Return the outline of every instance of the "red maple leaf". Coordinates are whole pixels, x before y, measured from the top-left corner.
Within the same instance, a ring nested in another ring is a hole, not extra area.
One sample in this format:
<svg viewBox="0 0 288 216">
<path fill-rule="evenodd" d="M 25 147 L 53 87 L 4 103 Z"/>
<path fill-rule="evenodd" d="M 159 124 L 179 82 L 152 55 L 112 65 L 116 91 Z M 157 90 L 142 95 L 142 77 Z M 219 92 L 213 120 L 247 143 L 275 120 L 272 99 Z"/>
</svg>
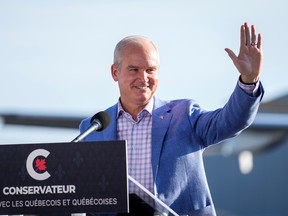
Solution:
<svg viewBox="0 0 288 216">
<path fill-rule="evenodd" d="M 35 165 L 36 169 L 36 171 L 45 171 L 47 167 L 46 166 L 46 160 L 44 159 L 36 159 Z"/>
</svg>

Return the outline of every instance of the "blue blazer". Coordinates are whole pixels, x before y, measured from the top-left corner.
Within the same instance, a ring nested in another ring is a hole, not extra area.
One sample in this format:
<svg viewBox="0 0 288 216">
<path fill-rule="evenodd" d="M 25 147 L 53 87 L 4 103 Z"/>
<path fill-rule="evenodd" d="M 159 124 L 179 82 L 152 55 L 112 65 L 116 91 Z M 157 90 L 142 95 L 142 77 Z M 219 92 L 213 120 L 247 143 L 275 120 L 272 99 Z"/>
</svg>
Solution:
<svg viewBox="0 0 288 216">
<path fill-rule="evenodd" d="M 184 99 L 180 100 L 164 101 L 154 98 L 154 105 L 152 117 L 152 165 L 155 189 L 155 195 L 180 215 L 202 216 L 207 215 L 211 216 L 216 214 L 207 182 L 203 163 L 202 154 L 205 148 L 210 145 L 218 143 L 228 138 L 235 136 L 250 125 L 254 119 L 264 92 L 261 83 L 258 96 L 254 97 L 248 95 L 237 85 L 229 100 L 223 108 L 212 111 L 205 111 L 197 104 L 192 100 Z M 109 126 L 104 130 L 100 132 L 93 132 L 83 140 L 88 141 L 117 140 L 116 124 L 117 120 L 117 104 L 105 110 L 110 114 L 111 122 Z M 83 132 L 90 124 L 90 117 L 81 122 L 79 131 Z"/>
</svg>

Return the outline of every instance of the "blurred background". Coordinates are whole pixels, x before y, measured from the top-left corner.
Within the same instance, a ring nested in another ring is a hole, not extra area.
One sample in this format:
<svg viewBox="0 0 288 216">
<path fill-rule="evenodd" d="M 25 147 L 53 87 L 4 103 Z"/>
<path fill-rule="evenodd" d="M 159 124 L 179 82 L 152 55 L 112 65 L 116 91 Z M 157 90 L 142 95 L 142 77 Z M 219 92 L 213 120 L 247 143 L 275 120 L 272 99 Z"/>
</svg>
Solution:
<svg viewBox="0 0 288 216">
<path fill-rule="evenodd" d="M 265 95 L 259 112 L 253 125 L 239 136 L 207 149 L 204 160 L 210 187 L 218 215 L 226 216 L 281 216 L 288 215 L 288 173 L 287 169 L 288 161 L 288 106 L 287 57 L 285 53 L 288 43 L 287 11 L 288 3 L 283 0 L 252 0 L 232 1 L 224 0 L 212 1 L 176 0 L 148 0 L 144 1 L 130 0 L 87 0 L 79 1 L 73 0 L 27 1 L 13 0 L 0 0 L 0 144 L 60 142 L 68 142 L 78 135 L 78 126 L 81 120 L 98 112 L 117 102 L 119 95 L 117 85 L 110 76 L 110 67 L 112 63 L 114 47 L 119 40 L 128 35 L 145 35 L 152 39 L 159 47 L 161 60 L 160 81 L 157 96 L 163 99 L 192 98 L 198 101 L 204 109 L 212 110 L 224 105 L 235 86 L 239 75 L 224 48 L 231 48 L 237 55 L 239 48 L 239 38 L 240 26 L 247 21 L 250 25 L 255 24 L 257 31 L 263 35 L 263 43 L 264 59 L 262 81 L 265 88 Z"/>
</svg>

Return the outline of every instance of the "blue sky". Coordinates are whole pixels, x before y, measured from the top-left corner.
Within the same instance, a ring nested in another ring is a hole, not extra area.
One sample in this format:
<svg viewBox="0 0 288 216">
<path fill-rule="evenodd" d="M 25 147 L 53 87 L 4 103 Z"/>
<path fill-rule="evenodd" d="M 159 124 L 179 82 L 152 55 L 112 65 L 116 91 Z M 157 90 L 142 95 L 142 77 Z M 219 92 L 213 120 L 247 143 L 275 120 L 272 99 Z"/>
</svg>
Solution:
<svg viewBox="0 0 288 216">
<path fill-rule="evenodd" d="M 116 43 L 125 36 L 133 34 L 138 34 L 150 37 L 159 47 L 161 60 L 160 81 L 157 96 L 163 99 L 192 98 L 196 100 L 206 109 L 213 109 L 223 105 L 234 88 L 239 74 L 223 48 L 229 47 L 238 54 L 239 46 L 239 26 L 246 21 L 250 24 L 255 24 L 257 29 L 263 36 L 264 61 L 262 79 L 266 92 L 264 101 L 268 101 L 287 93 L 288 89 L 287 75 L 286 52 L 288 34 L 287 29 L 287 3 L 283 0 L 254 0 L 230 1 L 226 0 L 214 1 L 185 1 L 181 0 L 137 1 L 128 0 L 124 1 L 94 1 L 90 0 L 78 1 L 40 1 L 0 0 L 0 72 L 1 76 L 0 95 L 0 112 L 13 112 L 45 114 L 81 115 L 88 116 L 113 104 L 117 101 L 119 95 L 117 85 L 110 76 L 110 66 L 112 62 L 113 50 Z"/>
</svg>

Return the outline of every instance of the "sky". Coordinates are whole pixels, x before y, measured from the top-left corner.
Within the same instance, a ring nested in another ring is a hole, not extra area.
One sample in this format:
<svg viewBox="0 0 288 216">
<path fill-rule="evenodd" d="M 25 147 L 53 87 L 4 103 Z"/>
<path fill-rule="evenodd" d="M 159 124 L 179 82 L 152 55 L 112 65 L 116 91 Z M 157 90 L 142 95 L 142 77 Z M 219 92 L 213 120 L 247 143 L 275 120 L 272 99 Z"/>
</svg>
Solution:
<svg viewBox="0 0 288 216">
<path fill-rule="evenodd" d="M 256 30 L 262 34 L 264 59 L 261 80 L 265 89 L 263 103 L 288 94 L 288 68 L 286 51 L 288 47 L 288 0 L 282 0 L 170 0 L 55 0 L 0 0 L 0 113 L 47 115 L 90 116 L 116 103 L 119 96 L 117 85 L 110 76 L 110 69 L 113 59 L 113 51 L 117 42 L 127 35 L 143 35 L 148 37 L 158 45 L 161 63 L 159 87 L 156 96 L 162 99 L 194 98 L 203 108 L 210 110 L 223 106 L 228 99 L 236 84 L 239 74 L 224 49 L 229 48 L 238 54 L 240 37 L 240 26 L 245 22 L 256 25 Z M 68 142 L 79 134 L 78 130 L 42 127 L 27 127 L 3 124 L 0 117 L 0 144 L 47 142 Z"/>
<path fill-rule="evenodd" d="M 288 44 L 287 15 L 288 3 L 284 0 L 248 0 L 237 1 L 225 0 L 212 1 L 178 0 L 148 0 L 144 1 L 130 0 L 109 0 L 105 1 L 95 0 L 76 1 L 72 0 L 60 0 L 40 1 L 0 0 L 0 9 L 0 113 L 21 113 L 71 115 L 89 116 L 116 103 L 119 96 L 117 85 L 112 79 L 110 73 L 110 68 L 113 58 L 113 51 L 117 42 L 127 35 L 145 35 L 155 42 L 159 47 L 161 64 L 160 73 L 160 82 L 156 96 L 165 99 L 192 98 L 199 102 L 202 107 L 209 110 L 223 106 L 236 85 L 239 74 L 224 49 L 231 48 L 236 54 L 239 50 L 240 27 L 243 23 L 254 24 L 263 37 L 264 60 L 261 80 L 265 89 L 264 102 L 272 100 L 288 93 L 288 84 L 286 48 Z"/>
</svg>

